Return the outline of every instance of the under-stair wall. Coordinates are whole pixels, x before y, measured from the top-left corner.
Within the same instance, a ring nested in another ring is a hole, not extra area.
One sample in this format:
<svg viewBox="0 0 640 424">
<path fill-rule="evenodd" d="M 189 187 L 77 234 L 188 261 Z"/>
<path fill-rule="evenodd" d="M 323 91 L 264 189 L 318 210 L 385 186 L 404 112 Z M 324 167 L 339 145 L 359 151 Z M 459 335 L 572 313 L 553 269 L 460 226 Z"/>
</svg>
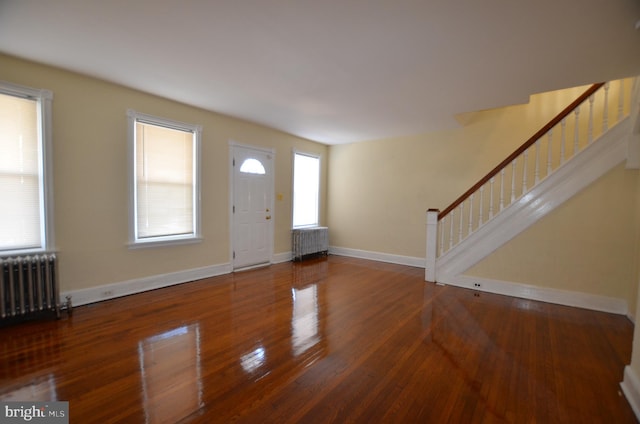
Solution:
<svg viewBox="0 0 640 424">
<path fill-rule="evenodd" d="M 557 125 L 545 129 L 537 139 L 530 142 L 528 148 L 506 161 L 507 166 L 498 170 L 481 184 L 476 184 L 476 190 L 443 213 L 433 210 L 427 213 L 427 247 L 426 280 L 512 295 L 627 314 L 627 301 L 599 295 L 578 294 L 556 289 L 546 289 L 533 285 L 504 283 L 498 280 L 477 278 L 464 275 L 466 271 L 625 160 L 627 155 L 632 124 L 628 117 L 631 103 L 629 94 L 632 90 L 633 80 L 609 83 L 594 94 L 588 94 L 576 114 L 574 109 L 556 121 Z"/>
</svg>

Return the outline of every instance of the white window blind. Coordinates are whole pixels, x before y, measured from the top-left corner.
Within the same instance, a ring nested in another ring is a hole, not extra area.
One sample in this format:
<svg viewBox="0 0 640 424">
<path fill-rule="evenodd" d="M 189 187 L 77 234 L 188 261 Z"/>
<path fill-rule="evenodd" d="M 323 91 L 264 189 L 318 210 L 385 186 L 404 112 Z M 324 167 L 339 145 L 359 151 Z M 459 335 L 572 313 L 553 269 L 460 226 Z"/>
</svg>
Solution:
<svg viewBox="0 0 640 424">
<path fill-rule="evenodd" d="M 293 222 L 293 227 L 301 227 L 318 225 L 319 193 L 320 171 L 320 158 L 295 152 L 294 157 L 294 175 Z"/>
<path fill-rule="evenodd" d="M 44 249 L 47 245 L 45 225 L 46 221 L 45 212 L 43 139 L 41 121 L 44 111 L 41 107 L 41 98 L 32 96 L 32 90 L 28 89 L 29 93 L 20 93 L 18 89 L 12 89 L 8 94 L 0 84 L 0 254 L 15 251 Z"/>
<path fill-rule="evenodd" d="M 149 119 L 140 119 L 136 116 L 134 128 L 134 187 L 133 243 L 140 243 L 158 241 L 170 241 L 176 239 L 194 238 L 198 236 L 198 195 L 197 160 L 199 128 L 178 128 L 158 118 L 153 122 Z"/>
</svg>

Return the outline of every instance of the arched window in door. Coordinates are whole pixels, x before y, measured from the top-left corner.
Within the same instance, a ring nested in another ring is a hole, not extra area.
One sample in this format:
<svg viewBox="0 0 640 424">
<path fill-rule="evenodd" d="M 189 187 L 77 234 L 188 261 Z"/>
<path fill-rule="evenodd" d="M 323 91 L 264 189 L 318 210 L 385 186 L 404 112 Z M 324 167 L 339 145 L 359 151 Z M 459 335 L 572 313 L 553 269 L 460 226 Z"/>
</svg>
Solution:
<svg viewBox="0 0 640 424">
<path fill-rule="evenodd" d="M 263 175 L 267 173 L 263 165 L 259 160 L 252 158 L 247 158 L 242 164 L 240 168 L 240 172 L 246 173 Z"/>
</svg>

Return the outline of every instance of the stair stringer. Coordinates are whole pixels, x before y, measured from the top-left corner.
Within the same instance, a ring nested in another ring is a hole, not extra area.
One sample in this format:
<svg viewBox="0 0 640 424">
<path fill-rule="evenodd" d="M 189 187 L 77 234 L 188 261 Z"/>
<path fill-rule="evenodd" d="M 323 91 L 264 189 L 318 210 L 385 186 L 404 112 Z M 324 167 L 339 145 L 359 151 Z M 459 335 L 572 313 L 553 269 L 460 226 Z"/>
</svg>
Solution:
<svg viewBox="0 0 640 424">
<path fill-rule="evenodd" d="M 628 138 L 631 128 L 628 116 L 610 129 L 526 193 L 500 212 L 457 245 L 436 259 L 436 282 L 455 285 L 457 277 L 576 194 L 585 188 L 626 159 Z"/>
</svg>

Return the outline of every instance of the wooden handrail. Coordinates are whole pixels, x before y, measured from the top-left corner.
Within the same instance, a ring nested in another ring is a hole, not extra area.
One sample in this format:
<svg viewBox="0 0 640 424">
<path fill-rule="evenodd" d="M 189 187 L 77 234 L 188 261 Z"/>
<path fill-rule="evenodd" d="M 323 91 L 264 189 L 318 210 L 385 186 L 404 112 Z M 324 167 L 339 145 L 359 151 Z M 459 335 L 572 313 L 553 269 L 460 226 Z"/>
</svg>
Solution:
<svg viewBox="0 0 640 424">
<path fill-rule="evenodd" d="M 459 197 L 446 208 L 438 214 L 438 220 L 440 220 L 467 199 L 470 195 L 474 193 L 482 186 L 520 155 L 538 140 L 570 114 L 576 108 L 602 87 L 605 83 L 596 83 L 590 87 L 579 97 L 545 125 L 510 155 L 469 189 Z"/>
</svg>

